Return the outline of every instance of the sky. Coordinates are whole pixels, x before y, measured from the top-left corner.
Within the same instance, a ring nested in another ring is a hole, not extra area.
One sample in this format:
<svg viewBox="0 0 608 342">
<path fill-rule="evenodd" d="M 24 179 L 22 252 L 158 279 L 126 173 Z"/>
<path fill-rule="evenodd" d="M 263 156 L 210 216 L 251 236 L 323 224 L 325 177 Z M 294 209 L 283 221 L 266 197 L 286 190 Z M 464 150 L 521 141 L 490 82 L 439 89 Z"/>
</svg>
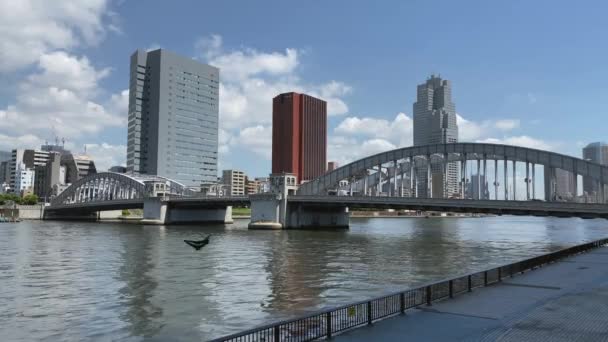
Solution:
<svg viewBox="0 0 608 342">
<path fill-rule="evenodd" d="M 296 91 L 318 96 L 328 102 L 328 159 L 342 164 L 382 151 L 412 145 L 412 109 L 417 86 L 434 73 L 452 81 L 461 141 L 505 143 L 543 149 L 580 157 L 586 143 L 606 140 L 606 101 L 608 90 L 607 2 L 601 1 L 347 1 L 186 1 L 82 0 L 76 1 L 0 0 L 0 150 L 35 148 L 56 136 L 66 139 L 66 145 L 75 152 L 87 151 L 95 159 L 99 169 L 125 164 L 129 58 L 136 49 L 164 48 L 220 68 L 220 169 L 241 169 L 251 176 L 267 176 L 270 171 L 272 98 L 281 92 Z"/>
</svg>

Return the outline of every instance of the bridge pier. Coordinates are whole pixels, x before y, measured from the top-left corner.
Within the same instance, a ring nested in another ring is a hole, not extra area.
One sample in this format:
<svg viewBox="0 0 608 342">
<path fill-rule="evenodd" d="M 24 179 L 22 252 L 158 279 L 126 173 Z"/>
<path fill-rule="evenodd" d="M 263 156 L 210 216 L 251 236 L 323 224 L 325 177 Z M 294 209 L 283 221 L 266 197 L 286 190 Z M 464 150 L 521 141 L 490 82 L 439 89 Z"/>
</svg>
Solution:
<svg viewBox="0 0 608 342">
<path fill-rule="evenodd" d="M 178 224 L 201 223 L 232 223 L 232 206 L 224 206 L 216 208 L 202 208 L 195 206 L 186 206 L 188 205 L 177 206 L 159 197 L 144 198 L 144 210 L 142 223 L 147 224 Z"/>
<path fill-rule="evenodd" d="M 287 229 L 330 228 L 349 228 L 349 215 L 348 208 L 343 205 L 330 206 L 320 205 L 306 205 L 295 203 L 289 203 L 287 199 L 283 198 L 274 194 L 269 193 L 250 196 L 251 206 L 252 211 L 249 229 Z"/>
<path fill-rule="evenodd" d="M 43 215 L 43 220 L 54 220 L 77 221 L 88 221 L 93 222 L 99 220 L 99 212 L 95 211 L 83 210 L 74 209 L 70 210 L 53 210 L 45 209 Z"/>
<path fill-rule="evenodd" d="M 310 206 L 299 204 L 288 204 L 288 208 L 286 218 L 286 224 L 285 228 L 303 229 L 314 228 L 349 228 L 349 214 L 348 207 L 344 206 L 325 206 L 321 205 L 317 206 Z"/>
</svg>

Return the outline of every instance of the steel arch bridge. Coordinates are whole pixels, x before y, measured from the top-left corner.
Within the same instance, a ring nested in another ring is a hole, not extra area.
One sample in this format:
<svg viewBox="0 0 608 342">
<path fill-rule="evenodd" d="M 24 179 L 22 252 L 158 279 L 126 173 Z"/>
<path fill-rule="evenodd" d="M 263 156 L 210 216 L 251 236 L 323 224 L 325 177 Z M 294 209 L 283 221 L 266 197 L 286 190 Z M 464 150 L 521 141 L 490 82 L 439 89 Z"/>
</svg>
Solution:
<svg viewBox="0 0 608 342">
<path fill-rule="evenodd" d="M 190 196 L 194 192 L 178 182 L 159 176 L 126 174 L 107 172 L 101 172 L 83 178 L 72 184 L 59 195 L 51 200 L 51 206 L 55 206 L 101 202 L 124 200 L 132 200 L 143 199 L 147 197 L 167 195 Z"/>
<path fill-rule="evenodd" d="M 465 198 L 463 184 L 467 183 L 467 166 L 476 161 L 478 175 L 487 176 L 487 161 L 494 161 L 494 182 L 489 184 L 489 188 L 494 187 L 495 199 L 499 199 L 498 190 L 500 183 L 498 177 L 499 161 L 503 169 L 503 177 L 504 199 L 516 198 L 516 163 L 525 163 L 526 168 L 525 183 L 527 200 L 536 198 L 534 191 L 535 171 L 535 165 L 543 165 L 545 173 L 545 185 L 549 185 L 550 200 L 555 199 L 556 185 L 556 169 L 561 169 L 577 177 L 581 176 L 595 185 L 598 190 L 596 202 L 605 203 L 606 184 L 608 180 L 608 167 L 585 160 L 557 153 L 524 147 L 483 143 L 451 143 L 406 147 L 380 153 L 350 163 L 327 173 L 318 178 L 300 185 L 297 195 L 325 195 L 337 189 L 351 189 L 350 195 L 354 186 L 358 187 L 364 195 L 381 193 L 382 184 L 389 184 L 388 196 L 413 197 L 449 197 L 445 190 L 448 182 L 442 179 L 443 192 L 442 196 L 434 196 L 432 190 L 432 175 L 437 172 L 446 174 L 448 165 L 455 165 L 460 175 L 458 180 L 459 188 L 458 198 Z M 422 186 L 427 188 L 427 193 L 419 193 L 420 183 L 419 178 L 424 178 Z M 512 178 L 508 177 L 507 169 L 511 163 Z M 348 181 L 349 185 L 340 185 L 341 181 Z M 428 177 L 418 177 L 422 173 Z M 376 170 L 371 175 L 369 170 Z M 534 195 L 530 197 L 530 189 Z M 483 199 L 477 194 L 477 199 Z M 478 181 L 482 178 L 477 176 Z"/>
</svg>

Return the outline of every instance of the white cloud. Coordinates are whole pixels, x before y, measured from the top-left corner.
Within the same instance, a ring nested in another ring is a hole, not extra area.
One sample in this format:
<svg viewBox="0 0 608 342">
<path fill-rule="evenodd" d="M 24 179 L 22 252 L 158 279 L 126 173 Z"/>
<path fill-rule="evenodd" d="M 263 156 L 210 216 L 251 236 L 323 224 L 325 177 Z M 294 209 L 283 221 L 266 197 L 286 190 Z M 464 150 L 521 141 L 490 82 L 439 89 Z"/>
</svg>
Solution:
<svg viewBox="0 0 608 342">
<path fill-rule="evenodd" d="M 512 145 L 551 151 L 554 150 L 554 146 L 551 144 L 542 140 L 530 137 L 525 135 L 519 136 L 514 136 L 502 138 L 488 138 L 476 141 L 482 143 L 488 143 L 501 144 Z"/>
<path fill-rule="evenodd" d="M 459 135 L 459 141 L 472 141 L 481 137 L 485 129 L 487 129 L 487 125 L 480 124 L 463 118 L 460 114 L 456 114 L 457 118 L 458 131 Z"/>
<path fill-rule="evenodd" d="M 335 132 L 339 134 L 355 136 L 362 136 L 385 139 L 389 139 L 395 145 L 400 147 L 412 145 L 413 125 L 413 121 L 410 117 L 403 113 L 398 113 L 395 118 L 391 121 L 375 118 L 369 118 L 349 117 L 345 119 L 335 128 Z"/>
<path fill-rule="evenodd" d="M 248 149 L 260 156 L 268 160 L 271 160 L 272 146 L 272 126 L 255 125 L 257 126 L 247 127 L 241 130 L 239 135 L 230 139 L 230 144 L 233 146 L 243 147 Z"/>
<path fill-rule="evenodd" d="M 95 162 L 98 172 L 103 171 L 107 171 L 110 167 L 118 165 L 122 166 L 126 165 L 126 145 L 114 145 L 106 143 L 102 143 L 100 144 L 86 144 L 86 149 L 87 153 Z"/>
<path fill-rule="evenodd" d="M 126 122 L 126 105 L 128 101 L 128 91 L 123 91 L 119 94 L 113 95 L 103 104 L 96 100 L 99 87 L 99 82 L 109 74 L 110 70 L 106 68 L 96 69 L 85 56 L 80 58 L 62 52 L 55 52 L 40 56 L 37 70 L 18 85 L 19 90 L 15 103 L 0 110 L 0 132 L 9 132 L 16 135 L 33 134 L 40 136 L 49 136 L 54 133 L 72 140 L 77 139 L 83 136 L 98 133 L 106 127 L 117 127 L 124 126 Z"/>
<path fill-rule="evenodd" d="M 0 56 L 0 72 L 10 72 L 20 69 L 38 61 L 40 56 L 59 49 L 70 49 L 82 44 L 92 45 L 96 44 L 105 36 L 106 28 L 116 32 L 118 27 L 112 22 L 117 18 L 107 10 L 109 0 L 50 1 L 46 0 L 1 0 L 0 5 Z"/>
<path fill-rule="evenodd" d="M 457 114 L 457 123 L 459 130 L 459 141 L 467 142 L 490 137 L 510 131 L 514 130 L 520 127 L 520 119 L 507 119 L 487 120 L 480 122 L 471 121 L 466 119 L 459 114 Z"/>
<path fill-rule="evenodd" d="M 284 75 L 294 72 L 299 63 L 297 50 L 288 48 L 284 52 L 276 52 L 264 53 L 250 48 L 246 48 L 230 52 L 224 52 L 222 48 L 223 42 L 222 37 L 218 35 L 212 35 L 200 39 L 195 43 L 195 47 L 202 56 L 209 60 L 210 64 L 220 68 L 223 81 L 243 81 L 255 75 L 262 75 L 266 74 L 271 76 Z"/>
<path fill-rule="evenodd" d="M 347 117 L 334 128 L 334 136 L 330 136 L 328 140 L 328 160 L 336 160 L 342 165 L 376 153 L 400 147 L 412 146 L 413 137 L 413 120 L 404 113 L 400 113 L 392 120 L 368 117 Z M 459 141 L 480 142 L 515 145 L 547 150 L 555 149 L 555 145 L 525 135 L 496 137 L 518 128 L 520 123 L 518 119 L 502 119 L 494 121 L 487 120 L 480 123 L 466 119 L 457 113 L 457 122 L 459 130 Z"/>
<path fill-rule="evenodd" d="M 32 146 L 38 146 L 42 144 L 44 140 L 37 136 L 32 134 L 26 134 L 14 136 L 15 135 L 8 135 L 0 133 L 0 150 L 5 151 L 10 151 L 13 149 L 21 149 L 32 148 Z"/>
<path fill-rule="evenodd" d="M 335 161 L 342 166 L 356 160 L 382 152 L 394 149 L 399 147 L 385 139 L 379 138 L 366 139 L 360 142 L 357 138 L 338 135 L 328 137 L 328 161 Z"/>
<path fill-rule="evenodd" d="M 327 101 L 329 115 L 341 115 L 348 112 L 348 106 L 342 98 L 352 92 L 351 87 L 341 82 L 333 80 L 319 84 L 308 84 L 300 79 L 299 74 L 301 51 L 293 48 L 288 48 L 282 51 L 265 52 L 246 47 L 227 52 L 224 47 L 222 37 L 218 35 L 211 35 L 200 39 L 194 44 L 198 57 L 208 63 L 220 68 L 220 152 L 225 153 L 236 148 L 249 150 L 269 160 L 271 152 L 272 99 L 279 94 L 292 91 L 305 93 Z"/>
<path fill-rule="evenodd" d="M 520 120 L 516 119 L 504 119 L 500 120 L 497 120 L 494 125 L 497 129 L 504 131 L 509 131 L 518 128 L 520 125 Z"/>
</svg>

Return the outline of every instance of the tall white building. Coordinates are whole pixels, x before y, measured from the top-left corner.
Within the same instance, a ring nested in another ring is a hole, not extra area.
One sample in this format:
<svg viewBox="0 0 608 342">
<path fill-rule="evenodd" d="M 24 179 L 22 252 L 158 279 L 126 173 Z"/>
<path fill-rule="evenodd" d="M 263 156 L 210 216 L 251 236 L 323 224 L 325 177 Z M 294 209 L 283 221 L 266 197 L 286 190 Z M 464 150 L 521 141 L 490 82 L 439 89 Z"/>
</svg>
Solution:
<svg viewBox="0 0 608 342">
<path fill-rule="evenodd" d="M 217 176 L 219 92 L 219 69 L 162 49 L 152 51 L 137 50 L 131 57 L 130 73 L 127 154 L 127 172 L 158 175 L 170 178 L 190 187 L 198 187 L 206 183 L 215 183 Z"/>
<path fill-rule="evenodd" d="M 417 86 L 417 100 L 413 106 L 413 119 L 414 145 L 444 144 L 458 142 L 458 131 L 455 107 L 451 97 L 451 82 L 433 75 L 424 83 Z M 458 163 L 449 163 L 447 169 L 447 183 L 444 183 L 443 166 L 441 161 L 432 160 L 432 197 L 448 197 L 459 192 Z M 420 197 L 427 197 L 429 193 L 426 166 L 418 167 L 417 175 L 418 181 L 418 193 Z"/>
</svg>

